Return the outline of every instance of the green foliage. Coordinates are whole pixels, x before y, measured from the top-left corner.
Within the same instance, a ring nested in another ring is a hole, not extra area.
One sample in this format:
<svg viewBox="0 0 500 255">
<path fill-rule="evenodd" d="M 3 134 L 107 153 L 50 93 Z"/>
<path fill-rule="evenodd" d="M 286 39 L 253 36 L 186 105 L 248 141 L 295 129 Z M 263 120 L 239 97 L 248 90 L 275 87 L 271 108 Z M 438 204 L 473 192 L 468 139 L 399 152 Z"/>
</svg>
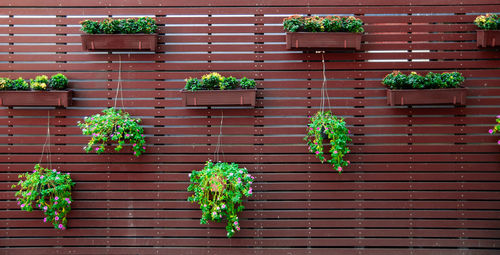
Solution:
<svg viewBox="0 0 500 255">
<path fill-rule="evenodd" d="M 256 87 L 256 83 L 255 80 L 246 78 L 247 77 L 243 77 L 240 82 L 240 86 L 244 89 L 249 89 L 254 88 Z"/>
<path fill-rule="evenodd" d="M 198 203 L 202 211 L 201 224 L 207 224 L 209 220 L 220 222 L 225 219 L 227 223 L 226 229 L 228 238 L 232 237 L 240 228 L 239 220 L 237 213 L 243 211 L 244 207 L 242 204 L 244 198 L 252 195 L 252 191 L 251 184 L 253 183 L 254 177 L 249 174 L 246 168 L 239 168 L 238 164 L 221 162 L 215 163 L 208 161 L 203 169 L 200 171 L 193 170 L 189 175 L 191 183 L 187 190 L 195 193 L 192 196 L 188 197 L 188 201 Z"/>
<path fill-rule="evenodd" d="M 34 209 L 40 209 L 45 215 L 44 222 L 50 221 L 56 229 L 66 229 L 67 223 L 67 215 L 71 210 L 71 188 L 75 184 L 71 179 L 69 174 L 63 174 L 55 169 L 50 170 L 42 167 L 38 164 L 36 164 L 32 173 L 27 172 L 18 176 L 21 179 L 17 185 L 12 185 L 12 188 L 20 187 L 20 190 L 14 194 L 22 211 L 31 211 Z"/>
<path fill-rule="evenodd" d="M 440 74 L 436 73 L 429 72 L 427 75 L 423 76 L 420 75 L 415 72 L 411 72 L 410 75 L 405 75 L 399 71 L 395 71 L 385 76 L 382 82 L 385 85 L 390 89 L 431 89 L 450 88 L 454 88 L 459 87 L 460 84 L 464 82 L 465 79 L 460 72 L 445 72 Z"/>
<path fill-rule="evenodd" d="M 120 110 L 113 108 L 102 110 L 102 114 L 97 114 L 90 117 L 85 117 L 84 122 L 78 122 L 78 126 L 82 129 L 82 134 L 91 136 L 87 146 L 83 147 L 87 153 L 93 150 L 93 145 L 100 143 L 94 150 L 94 151 L 99 154 L 105 151 L 105 144 L 112 142 L 117 142 L 118 144 L 115 149 L 115 151 L 120 151 L 127 140 L 132 146 L 133 154 L 138 157 L 145 151 L 145 142 L 143 129 L 139 124 L 142 120 L 131 118 L 129 114 Z"/>
<path fill-rule="evenodd" d="M 1 78 L 0 76 L 0 90 L 12 90 L 12 80 L 8 78 Z"/>
<path fill-rule="evenodd" d="M 29 86 L 28 82 L 26 82 L 23 78 L 19 77 L 18 79 L 14 80 L 11 81 L 12 86 L 10 87 L 14 90 L 30 90 L 30 86 Z"/>
<path fill-rule="evenodd" d="M 88 34 L 134 34 L 138 33 L 151 34 L 155 33 L 157 29 L 156 21 L 154 18 L 146 17 L 141 17 L 139 18 L 117 19 L 107 18 L 102 21 L 98 21 L 86 20 L 80 22 L 82 31 Z"/>
<path fill-rule="evenodd" d="M 35 79 L 31 79 L 30 82 L 30 86 L 32 90 L 47 90 L 48 88 L 49 80 L 47 76 L 46 75 L 42 75 L 40 76 L 36 76 Z"/>
<path fill-rule="evenodd" d="M 219 84 L 220 90 L 230 89 L 234 89 L 239 85 L 239 81 L 234 77 L 230 76 L 231 77 L 224 77 L 220 85 Z"/>
<path fill-rule="evenodd" d="M 185 89 L 188 90 L 193 91 L 197 90 L 201 90 L 203 88 L 203 84 L 199 79 L 195 78 L 188 78 L 190 79 L 186 79 L 186 84 Z"/>
<path fill-rule="evenodd" d="M 496 120 L 497 124 L 492 128 L 494 129 L 490 129 L 489 132 L 490 134 L 494 134 L 500 131 L 500 115 L 498 115 L 496 116 Z M 499 139 L 497 143 L 500 145 L 500 141 Z"/>
<path fill-rule="evenodd" d="M 345 17 L 333 16 L 324 17 L 314 16 L 304 16 L 294 15 L 287 18 L 285 18 L 283 22 L 284 30 L 288 32 L 343 32 L 362 33 L 364 32 L 363 23 L 361 19 L 356 18 L 352 16 Z"/>
<path fill-rule="evenodd" d="M 479 29 L 488 30 L 496 30 L 500 29 L 500 19 L 498 15 L 496 14 L 488 14 L 484 15 L 477 16 L 474 22 L 477 25 Z"/>
<path fill-rule="evenodd" d="M 59 90 L 63 90 L 67 88 L 68 80 L 66 76 L 60 73 L 55 75 L 54 75 L 50 78 L 49 83 L 50 87 L 53 89 Z"/>
<path fill-rule="evenodd" d="M 224 77 L 220 75 L 220 74 L 216 72 L 211 72 L 213 73 L 206 74 L 202 76 L 202 81 L 203 87 L 209 90 L 213 90 L 219 88 L 220 88 L 220 83 L 223 81 Z"/>
<path fill-rule="evenodd" d="M 341 173 L 344 167 L 350 163 L 349 161 L 345 161 L 343 157 L 350 151 L 346 144 L 352 140 L 349 136 L 350 133 L 343 118 L 338 118 L 329 111 L 318 111 L 314 116 L 310 117 L 310 122 L 308 125 L 308 132 L 304 140 L 307 142 L 309 151 L 314 154 L 323 163 L 326 161 L 332 165 L 334 169 Z M 328 139 L 331 146 L 330 151 L 331 158 L 327 160 L 325 156 L 323 141 L 324 139 Z"/>
<path fill-rule="evenodd" d="M 231 76 L 229 77 L 224 77 L 218 73 L 213 72 L 208 74 L 203 75 L 201 80 L 194 78 L 190 78 L 186 80 L 185 90 L 193 91 L 200 90 L 221 90 L 234 89 L 238 88 L 238 86 L 244 89 L 248 89 L 255 88 L 256 84 L 255 80 L 244 77 L 239 81 L 235 78 Z"/>
</svg>

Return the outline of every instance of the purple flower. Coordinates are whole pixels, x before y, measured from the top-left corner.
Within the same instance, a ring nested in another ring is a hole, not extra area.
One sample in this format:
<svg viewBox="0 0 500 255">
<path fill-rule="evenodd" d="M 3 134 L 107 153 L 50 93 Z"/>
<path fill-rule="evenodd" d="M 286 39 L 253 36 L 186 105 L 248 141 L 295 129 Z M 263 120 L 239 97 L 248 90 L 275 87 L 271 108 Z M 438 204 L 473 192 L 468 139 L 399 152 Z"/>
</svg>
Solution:
<svg viewBox="0 0 500 255">
<path fill-rule="evenodd" d="M 43 207 L 44 211 L 47 211 L 48 208 L 49 207 L 45 206 Z"/>
<path fill-rule="evenodd" d="M 137 144 L 136 145 L 134 142 L 133 147 L 136 147 Z"/>
<path fill-rule="evenodd" d="M 339 153 L 335 150 L 334 153 L 335 154 Z"/>
<path fill-rule="evenodd" d="M 248 194 L 250 194 L 251 195 L 253 190 L 252 189 L 251 187 L 248 192 Z"/>
<path fill-rule="evenodd" d="M 60 178 L 58 176 L 54 179 L 56 180 L 59 180 Z"/>
<path fill-rule="evenodd" d="M 40 175 L 40 179 L 43 179 L 44 178 L 43 174 L 41 177 Z"/>
<path fill-rule="evenodd" d="M 59 198 L 57 195 L 54 199 L 57 201 Z"/>
<path fill-rule="evenodd" d="M 488 133 L 489 132 L 491 134 L 493 134 L 493 129 L 489 129 Z"/>
<path fill-rule="evenodd" d="M 235 221 L 234 224 L 236 227 L 238 225 L 238 221 Z"/>
<path fill-rule="evenodd" d="M 36 170 L 33 170 L 33 173 L 36 173 Z"/>
<path fill-rule="evenodd" d="M 57 215 L 55 218 L 56 221 L 60 219 L 59 218 Z"/>
<path fill-rule="evenodd" d="M 59 224 L 58 227 L 59 229 L 63 229 L 65 227 L 61 224 Z"/>
<path fill-rule="evenodd" d="M 314 152 L 318 155 L 320 152 L 318 151 Z"/>
<path fill-rule="evenodd" d="M 32 194 L 33 193 L 29 192 L 27 194 L 28 196 Z"/>
<path fill-rule="evenodd" d="M 43 222 L 47 222 L 47 218 L 45 217 L 43 220 Z"/>
<path fill-rule="evenodd" d="M 338 172 L 341 172 L 342 171 L 342 167 L 339 166 L 337 169 Z"/>
<path fill-rule="evenodd" d="M 500 115 L 497 115 L 496 118 L 500 118 Z"/>
<path fill-rule="evenodd" d="M 99 151 L 99 148 L 94 149 L 97 151 Z"/>
<path fill-rule="evenodd" d="M 57 205 L 58 204 L 57 200 L 55 203 L 54 201 L 54 205 Z"/>
<path fill-rule="evenodd" d="M 25 205 L 26 204 L 21 204 L 21 208 L 23 208 Z"/>
<path fill-rule="evenodd" d="M 131 135 L 127 134 L 124 136 L 128 138 L 128 137 Z"/>
<path fill-rule="evenodd" d="M 57 172 L 56 169 L 53 169 L 52 172 Z"/>
<path fill-rule="evenodd" d="M 144 151 L 146 148 L 147 147 L 143 147 Z"/>
</svg>

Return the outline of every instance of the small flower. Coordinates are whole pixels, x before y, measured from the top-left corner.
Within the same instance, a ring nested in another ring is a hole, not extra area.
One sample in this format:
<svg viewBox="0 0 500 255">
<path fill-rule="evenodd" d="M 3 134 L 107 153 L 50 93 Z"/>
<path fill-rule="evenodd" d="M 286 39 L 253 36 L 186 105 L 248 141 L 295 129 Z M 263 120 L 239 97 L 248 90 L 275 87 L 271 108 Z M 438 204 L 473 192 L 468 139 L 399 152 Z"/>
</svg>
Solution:
<svg viewBox="0 0 500 255">
<path fill-rule="evenodd" d="M 337 169 L 338 172 L 341 172 L 342 171 L 342 167 L 339 166 Z"/>
<path fill-rule="evenodd" d="M 144 147 L 142 147 L 144 151 L 145 149 L 147 148 L 143 146 Z"/>
<path fill-rule="evenodd" d="M 318 154 L 321 152 L 317 151 L 314 153 L 318 155 Z"/>
<path fill-rule="evenodd" d="M 47 222 L 47 218 L 45 217 L 43 220 L 43 222 Z"/>
<path fill-rule="evenodd" d="M 54 205 L 57 205 L 58 204 L 57 200 L 55 203 L 54 201 Z"/>
<path fill-rule="evenodd" d="M 40 175 L 40 179 L 43 179 L 44 178 L 43 174 L 41 177 Z"/>
<path fill-rule="evenodd" d="M 59 198 L 58 196 L 57 196 L 53 199 L 57 201 Z"/>
<path fill-rule="evenodd" d="M 243 171 L 241 170 L 238 172 L 241 174 L 243 174 Z"/>
<path fill-rule="evenodd" d="M 45 206 L 43 207 L 44 211 L 47 211 L 49 209 L 47 208 L 49 207 Z"/>
<path fill-rule="evenodd" d="M 489 129 L 488 133 L 489 132 L 491 134 L 493 134 L 493 129 Z"/>
<path fill-rule="evenodd" d="M 252 189 L 251 187 L 248 192 L 248 194 L 250 194 L 251 195 L 253 190 Z"/>
<path fill-rule="evenodd" d="M 235 221 L 234 224 L 236 226 L 239 224 L 238 221 Z"/>
<path fill-rule="evenodd" d="M 238 225 L 236 228 L 237 231 L 240 231 L 240 227 Z"/>
<path fill-rule="evenodd" d="M 338 152 L 336 150 L 332 153 L 337 154 Z"/>
<path fill-rule="evenodd" d="M 32 194 L 33 193 L 29 192 L 27 194 L 28 196 Z"/>
<path fill-rule="evenodd" d="M 54 179 L 56 180 L 59 180 L 60 178 L 58 176 Z"/>
<path fill-rule="evenodd" d="M 57 215 L 55 218 L 56 221 L 60 219 L 59 218 Z"/>
<path fill-rule="evenodd" d="M 59 229 L 63 229 L 65 227 L 61 224 L 59 224 L 58 227 Z"/>
<path fill-rule="evenodd" d="M 226 207 L 225 204 L 222 204 L 221 207 L 223 209 L 227 208 Z"/>
<path fill-rule="evenodd" d="M 26 204 L 21 204 L 21 208 L 23 208 L 25 205 Z"/>
<path fill-rule="evenodd" d="M 52 172 L 55 172 L 53 173 L 57 172 L 56 169 L 53 169 Z"/>
</svg>

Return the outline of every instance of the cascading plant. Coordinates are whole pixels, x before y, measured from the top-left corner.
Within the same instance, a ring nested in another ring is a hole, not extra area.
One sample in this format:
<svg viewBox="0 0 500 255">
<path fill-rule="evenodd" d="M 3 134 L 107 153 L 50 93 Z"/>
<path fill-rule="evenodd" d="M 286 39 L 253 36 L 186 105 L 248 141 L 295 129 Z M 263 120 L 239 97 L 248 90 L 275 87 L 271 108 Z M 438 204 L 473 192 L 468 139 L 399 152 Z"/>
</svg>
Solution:
<svg viewBox="0 0 500 255">
<path fill-rule="evenodd" d="M 65 174 L 60 172 L 55 169 L 48 169 L 36 164 L 33 171 L 18 175 L 21 180 L 16 185 L 12 185 L 12 188 L 21 188 L 15 194 L 18 204 L 23 211 L 33 211 L 33 209 L 40 209 L 45 215 L 43 222 L 51 222 L 55 228 L 64 230 L 67 226 L 67 216 L 71 209 L 72 198 L 71 197 L 71 189 L 75 184 L 70 177 L 69 173 Z"/>
<path fill-rule="evenodd" d="M 496 30 L 500 29 L 500 17 L 496 14 L 490 14 L 492 13 L 484 15 L 477 16 L 474 22 L 477 25 L 479 29 L 486 30 Z"/>
<path fill-rule="evenodd" d="M 255 80 L 244 77 L 239 80 L 232 76 L 228 77 L 224 77 L 217 72 L 214 72 L 203 75 L 201 79 L 193 78 L 189 78 L 185 80 L 186 84 L 184 89 L 188 91 L 207 90 L 227 90 L 236 89 L 239 87 L 242 89 L 252 89 L 256 87 L 256 83 Z"/>
<path fill-rule="evenodd" d="M 497 114 L 496 119 L 497 124 L 491 129 L 489 131 L 490 134 L 494 134 L 500 131 L 500 115 L 498 115 Z M 500 145 L 500 138 L 497 143 Z"/>
<path fill-rule="evenodd" d="M 308 125 L 308 130 L 307 134 L 304 138 L 308 145 L 308 150 L 316 156 L 322 163 L 327 162 L 331 164 L 335 170 L 341 173 L 344 167 L 348 166 L 351 162 L 344 160 L 344 156 L 351 151 L 346 145 L 352 140 L 349 136 L 350 133 L 343 118 L 339 118 L 335 116 L 329 111 L 319 111 L 313 116 L 309 118 L 310 122 Z M 331 146 L 330 153 L 331 158 L 327 159 L 325 156 L 323 140 L 328 139 Z"/>
<path fill-rule="evenodd" d="M 87 153 L 94 150 L 94 151 L 99 154 L 105 151 L 105 144 L 112 142 L 117 142 L 118 144 L 115 149 L 115 151 L 120 151 L 127 140 L 132 146 L 133 154 L 138 157 L 146 151 L 143 127 L 139 125 L 141 119 L 130 118 L 130 114 L 114 108 L 109 108 L 102 111 L 102 114 L 97 114 L 90 117 L 85 117 L 84 122 L 78 122 L 78 126 L 81 128 L 84 135 L 89 135 L 92 137 L 84 148 Z M 93 149 L 93 145 L 100 143 L 95 149 Z"/>
<path fill-rule="evenodd" d="M 188 201 L 198 203 L 202 211 L 201 224 L 207 224 L 209 220 L 220 222 L 226 219 L 227 223 L 226 229 L 228 238 L 232 237 L 240 228 L 239 218 L 237 214 L 244 210 L 243 199 L 252 195 L 252 191 L 251 184 L 253 183 L 254 177 L 249 174 L 246 168 L 239 168 L 238 164 L 221 162 L 215 163 L 208 161 L 203 169 L 200 171 L 193 170 L 189 175 L 191 183 L 187 190 L 195 193 L 187 199 Z"/>
</svg>

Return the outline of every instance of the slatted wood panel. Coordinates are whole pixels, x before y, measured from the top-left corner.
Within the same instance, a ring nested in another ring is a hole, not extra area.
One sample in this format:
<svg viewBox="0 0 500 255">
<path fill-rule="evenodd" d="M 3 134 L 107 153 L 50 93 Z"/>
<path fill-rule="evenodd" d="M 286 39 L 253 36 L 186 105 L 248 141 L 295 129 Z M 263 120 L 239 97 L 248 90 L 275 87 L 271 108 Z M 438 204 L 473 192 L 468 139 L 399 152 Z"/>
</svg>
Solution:
<svg viewBox="0 0 500 255">
<path fill-rule="evenodd" d="M 475 16 L 488 12 L 500 12 L 500 4 L 497 0 L 431 1 L 307 1 L 208 1 L 63 0 L 29 1 L 0 1 L 0 76 L 32 78 L 36 75 L 62 72 L 70 78 L 70 87 L 75 90 L 73 106 L 66 109 L 40 108 L 0 108 L 0 245 L 2 254 L 382 254 L 498 254 L 500 243 L 500 146 L 496 145 L 496 137 L 487 133 L 500 109 L 500 52 L 496 49 L 476 49 L 474 21 Z M 286 50 L 281 20 L 292 14 L 333 15 L 357 15 L 366 22 L 361 51 L 333 51 L 324 53 L 331 109 L 336 115 L 344 116 L 353 134 L 349 160 L 353 163 L 341 176 L 309 154 L 303 140 L 307 117 L 319 110 L 322 73 L 321 53 Z M 213 158 L 223 117 L 221 160 L 239 163 L 257 177 L 254 196 L 245 204 L 247 208 L 241 216 L 242 231 L 230 239 L 225 238 L 224 224 L 199 225 L 200 210 L 186 201 L 189 171 L 201 168 L 206 160 Z M 69 216 L 69 230 L 59 231 L 42 222 L 40 212 L 21 212 L 15 202 L 10 186 L 17 181 L 17 174 L 30 170 L 39 161 L 46 130 L 47 113 L 50 117 L 52 163 L 57 168 L 71 173 L 75 182 L 73 210 Z M 123 105 L 128 112 L 143 119 L 148 145 L 146 154 L 135 159 L 127 148 L 122 153 L 110 152 L 103 155 L 85 154 L 82 148 L 87 140 L 76 126 L 77 121 L 113 104 L 121 65 L 123 81 Z M 470 89 L 466 107 L 445 106 L 387 107 L 381 78 L 394 69 L 421 72 L 461 71 L 467 79 L 465 86 Z M 159 24 L 159 45 L 156 53 L 90 53 L 81 51 L 78 23 L 86 17 L 145 16 L 155 16 Z M 224 75 L 255 78 L 258 84 L 257 108 L 182 108 L 179 90 L 187 77 L 198 77 L 210 71 L 217 71 Z"/>
</svg>

